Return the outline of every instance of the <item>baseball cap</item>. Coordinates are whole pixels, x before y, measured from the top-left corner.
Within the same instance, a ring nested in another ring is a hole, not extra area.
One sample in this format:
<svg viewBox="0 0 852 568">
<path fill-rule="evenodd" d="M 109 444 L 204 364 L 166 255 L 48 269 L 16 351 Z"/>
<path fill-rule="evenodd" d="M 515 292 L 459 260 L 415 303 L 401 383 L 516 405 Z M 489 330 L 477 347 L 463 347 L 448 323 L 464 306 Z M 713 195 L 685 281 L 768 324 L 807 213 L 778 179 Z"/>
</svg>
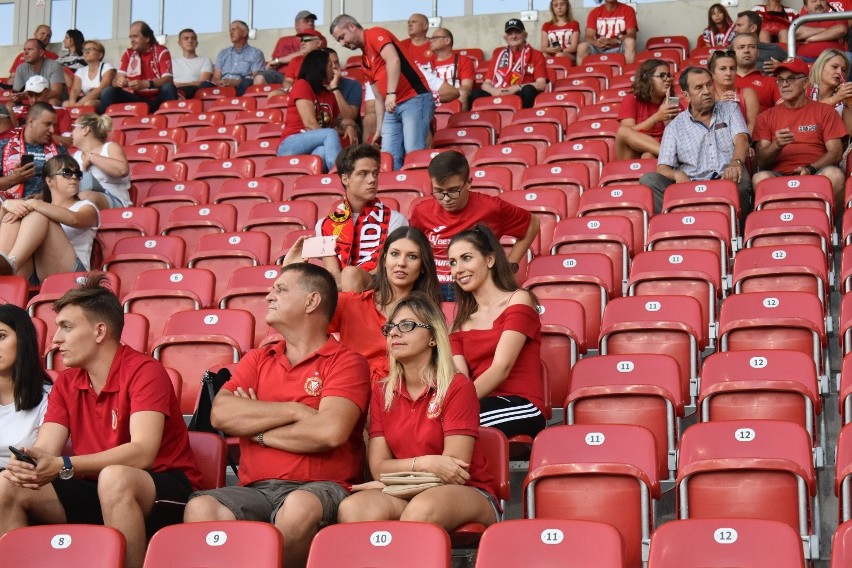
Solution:
<svg viewBox="0 0 852 568">
<path fill-rule="evenodd" d="M 315 20 L 317 20 L 317 16 L 309 11 L 305 10 L 302 10 L 296 14 L 295 19 L 296 21 L 309 18 Z"/>
<path fill-rule="evenodd" d="M 508 31 L 513 30 L 525 31 L 525 27 L 522 21 L 518 19 L 509 19 L 506 23 L 504 29 L 505 32 L 510 32 Z"/>
<path fill-rule="evenodd" d="M 304 31 L 297 34 L 297 35 L 302 38 L 307 37 L 305 36 L 314 37 L 322 40 L 324 37 L 319 31 L 313 30 L 306 30 Z"/>
<path fill-rule="evenodd" d="M 39 75 L 35 75 L 26 81 L 24 88 L 25 93 L 26 92 L 40 93 L 47 89 L 51 88 L 49 82 L 43 77 Z"/>
<path fill-rule="evenodd" d="M 772 74 L 776 76 L 784 69 L 797 74 L 808 75 L 809 73 L 809 69 L 806 63 L 800 59 L 792 58 L 792 59 L 779 63 Z"/>
</svg>

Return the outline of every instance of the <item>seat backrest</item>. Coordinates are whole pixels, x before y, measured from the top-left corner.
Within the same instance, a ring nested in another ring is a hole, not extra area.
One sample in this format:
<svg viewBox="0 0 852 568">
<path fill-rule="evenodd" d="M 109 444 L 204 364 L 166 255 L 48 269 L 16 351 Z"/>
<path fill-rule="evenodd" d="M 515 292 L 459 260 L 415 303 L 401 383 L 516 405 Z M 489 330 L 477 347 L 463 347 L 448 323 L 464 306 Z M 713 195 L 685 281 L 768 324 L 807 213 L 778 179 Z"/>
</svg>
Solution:
<svg viewBox="0 0 852 568">
<path fill-rule="evenodd" d="M 0 556 L 13 564 L 35 568 L 54 568 L 58 566 L 97 568 L 123 568 L 125 557 L 125 537 L 112 527 L 78 524 L 56 524 L 18 528 L 0 537 Z"/>
<path fill-rule="evenodd" d="M 280 568 L 283 563 L 283 536 L 272 524 L 253 521 L 214 521 L 172 525 L 161 529 L 151 538 L 145 559 L 144 568 L 189 568 L 197 566 L 251 566 L 255 568 Z"/>
<path fill-rule="evenodd" d="M 201 489 L 212 489 L 224 487 L 226 474 L 225 470 L 226 466 L 228 448 L 224 438 L 216 434 L 207 432 L 189 431 L 189 442 L 195 458 L 196 464 L 201 474 Z"/>
<path fill-rule="evenodd" d="M 843 568 L 852 564 L 852 522 L 844 522 L 835 532 L 832 541 L 830 568 Z"/>
<path fill-rule="evenodd" d="M 0 303 L 11 304 L 22 308 L 26 307 L 27 301 L 29 294 L 29 284 L 23 277 L 15 275 L 0 276 Z"/>
</svg>

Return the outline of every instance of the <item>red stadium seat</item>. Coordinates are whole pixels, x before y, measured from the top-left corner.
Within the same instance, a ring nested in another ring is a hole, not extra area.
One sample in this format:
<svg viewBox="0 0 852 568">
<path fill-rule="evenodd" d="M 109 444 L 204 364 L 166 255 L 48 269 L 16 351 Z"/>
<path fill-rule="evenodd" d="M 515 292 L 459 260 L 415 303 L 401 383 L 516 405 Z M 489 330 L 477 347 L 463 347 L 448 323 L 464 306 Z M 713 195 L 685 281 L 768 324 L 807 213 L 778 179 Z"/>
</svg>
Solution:
<svg viewBox="0 0 852 568">
<path fill-rule="evenodd" d="M 178 160 L 187 165 L 187 179 L 194 179 L 198 166 L 201 162 L 209 160 L 225 160 L 229 158 L 231 153 L 231 147 L 226 141 L 203 141 L 189 142 L 179 145 L 173 155 L 173 159 Z"/>
<path fill-rule="evenodd" d="M 276 140 L 260 138 L 256 135 L 250 138 L 239 145 L 238 149 L 231 156 L 235 158 L 249 158 L 254 160 L 256 165 L 256 171 L 261 172 L 266 162 L 270 158 L 276 157 L 278 144 Z"/>
<path fill-rule="evenodd" d="M 477 111 L 494 110 L 499 112 L 502 117 L 502 124 L 508 124 L 514 114 L 522 108 L 522 103 L 521 98 L 517 95 L 501 95 L 503 96 L 485 97 L 479 98 L 474 101 L 472 107 L 472 111 Z"/>
<path fill-rule="evenodd" d="M 172 212 L 178 207 L 188 205 L 204 205 L 208 203 L 209 195 L 209 188 L 207 183 L 203 181 L 181 181 L 175 182 L 163 181 L 153 183 L 149 188 L 145 197 L 138 202 L 143 209 L 149 209 L 157 212 L 161 223 L 159 227 L 161 232 L 164 228 Z"/>
<path fill-rule="evenodd" d="M 840 522 L 843 523 L 852 519 L 852 491 L 849 490 L 852 485 L 852 428 L 847 424 L 840 429 L 836 447 L 836 456 L 834 490 L 838 500 L 838 517 Z"/>
<path fill-rule="evenodd" d="M 613 119 L 618 119 L 618 115 L 620 106 L 620 102 L 623 98 L 623 96 L 616 98 L 603 97 L 605 92 L 598 97 L 599 103 L 595 105 L 590 105 L 583 108 L 578 116 L 578 120 L 590 120 Z M 626 93 L 622 90 L 614 90 L 618 93 Z"/>
<path fill-rule="evenodd" d="M 263 125 L 271 123 L 283 123 L 283 115 L 281 110 L 277 109 L 262 109 L 259 107 L 254 110 L 249 109 L 239 112 L 234 116 L 230 117 L 229 122 L 233 124 L 243 124 L 246 128 L 246 140 L 254 140 Z M 264 98 L 254 98 L 258 103 L 267 100 Z"/>
<path fill-rule="evenodd" d="M 832 234 L 830 221 L 824 212 L 809 208 L 802 209 L 786 209 L 782 210 L 772 209 L 753 211 L 746 219 L 744 235 L 744 246 L 749 247 L 787 245 L 794 244 L 814 244 L 820 247 L 828 257 L 832 250 Z"/>
<path fill-rule="evenodd" d="M 544 188 L 556 188 L 563 192 L 566 197 L 567 214 L 574 216 L 579 207 L 579 201 L 583 192 L 590 187 L 590 181 L 588 169 L 585 164 L 573 163 L 565 164 L 543 164 L 531 166 L 525 169 L 519 183 L 515 185 L 517 189 L 526 190 Z"/>
<path fill-rule="evenodd" d="M 552 123 L 538 123 L 536 124 L 511 124 L 503 128 L 497 142 L 502 145 L 528 144 L 533 146 L 537 151 L 537 161 L 542 161 L 548 148 L 552 145 L 561 141 L 560 127 Z"/>
<path fill-rule="evenodd" d="M 512 171 L 507 167 L 496 165 L 480 166 L 470 169 L 470 190 L 482 192 L 495 196 L 499 196 L 514 189 L 514 177 Z"/>
<path fill-rule="evenodd" d="M 173 127 L 156 130 L 153 129 L 140 131 L 133 141 L 136 144 L 161 144 L 171 148 L 174 151 L 178 145 L 183 144 L 187 139 L 187 131 L 180 127 Z"/>
<path fill-rule="evenodd" d="M 607 65 L 616 69 L 620 72 L 625 65 L 626 67 L 626 61 L 624 55 L 620 53 L 606 53 L 602 54 L 589 54 L 584 59 L 584 63 L 600 65 L 600 64 Z"/>
<path fill-rule="evenodd" d="M 573 62 L 569 59 L 561 56 L 559 57 L 547 57 L 545 60 L 546 67 L 548 75 L 548 81 L 551 82 L 567 77 L 569 69 Z"/>
<path fill-rule="evenodd" d="M 564 79 L 557 80 L 552 83 L 552 92 L 568 92 L 577 93 L 583 96 L 584 102 L 587 105 L 596 104 L 597 100 L 597 94 L 602 88 L 606 88 L 598 78 L 594 77 L 567 77 Z"/>
<path fill-rule="evenodd" d="M 485 56 L 482 49 L 478 48 L 462 48 L 460 49 L 454 49 L 453 52 L 470 58 L 474 61 L 475 65 L 477 66 L 485 61 Z"/>
<path fill-rule="evenodd" d="M 435 107 L 434 118 L 435 130 L 446 128 L 450 117 L 462 111 L 461 102 L 457 99 L 447 103 L 443 103 Z"/>
<path fill-rule="evenodd" d="M 378 198 L 383 201 L 388 198 L 395 199 L 400 205 L 403 211 L 407 211 L 414 199 L 431 194 L 431 180 L 426 170 L 415 170 L 413 171 L 401 171 L 381 172 L 378 177 Z"/>
<path fill-rule="evenodd" d="M 219 565 L 223 566 L 250 565 L 254 568 L 278 568 L 282 567 L 284 545 L 282 535 L 272 524 L 252 521 L 213 521 L 172 525 L 161 529 L 151 538 L 144 563 L 144 568 L 185 568 L 202 565 Z"/>
<path fill-rule="evenodd" d="M 738 190 L 733 182 L 726 180 L 705 180 L 671 184 L 664 192 L 662 212 L 666 213 L 702 211 L 709 210 L 725 214 L 731 225 L 730 233 L 732 236 L 740 234 L 739 224 L 738 220 L 741 214 Z M 733 249 L 740 248 L 738 244 Z"/>
<path fill-rule="evenodd" d="M 236 89 L 233 87 L 205 87 L 197 90 L 193 98 L 202 101 L 204 111 L 209 110 L 213 103 L 219 99 L 236 97 Z"/>
<path fill-rule="evenodd" d="M 321 530 L 313 539 L 306 568 L 324 568 L 332 566 L 357 565 L 378 568 L 390 568 L 402 565 L 412 568 L 451 568 L 450 541 L 446 532 L 438 526 L 426 523 L 397 521 L 379 521 L 331 525 Z"/>
<path fill-rule="evenodd" d="M 223 114 L 218 112 L 204 112 L 197 114 L 193 114 L 181 115 L 178 119 L 178 127 L 182 128 L 187 132 L 188 138 L 195 141 L 195 136 L 201 128 L 205 128 L 213 126 L 223 126 L 225 123 L 225 118 Z"/>
<path fill-rule="evenodd" d="M 163 226 L 162 234 L 182 237 L 188 251 L 193 251 L 202 235 L 213 233 L 219 233 L 232 232 L 236 230 L 236 210 L 231 204 L 192 205 L 182 206 L 173 210 L 168 220 Z"/>
<path fill-rule="evenodd" d="M 423 149 L 421 150 L 416 150 L 406 153 L 401 170 L 427 170 L 433 158 L 442 152 L 442 150 L 436 149 Z"/>
<path fill-rule="evenodd" d="M 168 121 L 164 116 L 147 115 L 142 117 L 126 117 L 117 128 L 124 133 L 125 139 L 125 145 L 132 145 L 139 136 L 147 131 L 156 130 L 162 130 L 168 128 Z"/>
<path fill-rule="evenodd" d="M 534 241 L 531 247 L 534 253 L 538 254 L 542 251 L 549 251 L 551 246 L 553 233 L 556 225 L 563 219 L 573 215 L 574 211 L 568 212 L 565 194 L 561 191 L 553 188 L 540 187 L 535 189 L 508 192 L 500 197 L 505 201 L 530 212 L 539 219 L 540 225 L 539 234 Z"/>
<path fill-rule="evenodd" d="M 100 226 L 98 227 L 97 238 L 100 243 L 104 257 L 110 256 L 118 240 L 128 236 L 158 235 L 159 218 L 158 213 L 154 208 L 136 207 L 129 208 L 107 209 L 100 212 Z"/>
<path fill-rule="evenodd" d="M 210 187 L 210 191 L 211 195 L 216 195 L 221 191 L 221 187 L 227 179 L 240 178 L 250 178 L 255 176 L 254 163 L 251 159 L 245 158 L 232 158 L 224 160 L 208 160 L 198 165 L 194 178 L 197 180 L 205 180 Z"/>
<path fill-rule="evenodd" d="M 134 103 L 117 103 L 109 106 L 104 113 L 112 118 L 121 117 L 143 117 L 149 114 L 149 109 L 147 103 L 141 102 L 136 102 Z"/>
<path fill-rule="evenodd" d="M 457 150 L 462 153 L 470 160 L 479 148 L 492 144 L 491 131 L 488 127 L 480 126 L 471 126 L 473 127 L 455 128 L 448 127 L 437 131 L 433 135 L 432 147 L 436 149 L 444 148 Z"/>
<path fill-rule="evenodd" d="M 558 140 L 562 140 L 565 130 L 570 122 L 574 122 L 577 118 L 576 112 L 569 112 L 566 107 L 561 108 L 555 107 L 543 107 L 539 108 L 533 108 L 523 109 L 519 111 L 513 116 L 511 124 L 540 124 L 544 123 L 557 125 L 558 132 L 557 136 Z"/>
<path fill-rule="evenodd" d="M 478 149 L 470 162 L 472 167 L 499 166 L 509 169 L 512 173 L 512 185 L 504 190 L 508 191 L 518 186 L 524 171 L 538 162 L 538 152 L 533 144 L 518 141 L 518 143 L 502 143 L 495 145 L 484 146 Z"/>
<path fill-rule="evenodd" d="M 639 179 L 646 173 L 651 173 L 656 172 L 657 163 L 657 159 L 638 159 L 634 160 L 617 160 L 611 161 L 604 165 L 599 183 L 602 187 L 613 184 L 639 183 Z"/>
<path fill-rule="evenodd" d="M 734 292 L 750 292 L 797 291 L 810 292 L 818 297 L 828 313 L 829 276 L 823 252 L 816 245 L 786 245 L 788 246 L 747 248 L 740 251 L 735 260 L 732 276 Z"/>
<path fill-rule="evenodd" d="M 576 121 L 578 114 L 583 107 L 587 104 L 582 93 L 560 92 L 543 92 L 538 95 L 534 103 L 533 110 L 554 108 L 561 109 L 564 113 L 567 120 L 566 126 Z M 563 127 L 563 137 L 565 130 Z"/>
<path fill-rule="evenodd" d="M 646 241 L 649 221 L 654 212 L 653 197 L 651 190 L 645 186 L 637 185 L 621 185 L 617 186 L 593 188 L 583 193 L 581 197 L 578 212 L 578 216 L 582 217 L 592 215 L 604 216 L 609 215 L 621 216 L 630 220 L 633 228 L 633 242 L 637 250 L 642 250 Z"/>
<path fill-rule="evenodd" d="M 311 200 L 317 205 L 318 215 L 323 216 L 327 215 L 335 204 L 344 196 L 344 190 L 338 175 L 306 175 L 297 179 L 294 183 L 292 191 L 289 195 L 285 193 L 283 197 L 290 200 L 305 199 Z"/>
<path fill-rule="evenodd" d="M 112 527 L 77 524 L 52 524 L 54 525 L 31 526 L 15 529 L 0 537 L 0 558 L 15 559 L 14 564 L 27 566 L 33 568 L 51 568 L 56 566 L 98 568 L 124 568 L 126 543 L 124 536 L 117 530 Z"/>
<path fill-rule="evenodd" d="M 843 568 L 852 562 L 852 522 L 846 522 L 839 526 L 833 536 L 830 558 L 831 563 L 829 568 Z"/>
<path fill-rule="evenodd" d="M 137 199 L 142 199 L 146 195 L 148 187 L 153 183 L 159 181 L 181 181 L 186 180 L 187 169 L 185 165 L 179 162 L 165 162 L 163 163 L 139 163 L 131 166 L 131 180 L 133 184 L 137 189 Z"/>
<path fill-rule="evenodd" d="M 278 250 L 287 234 L 295 230 L 313 230 L 317 220 L 317 209 L 315 204 L 308 200 L 298 200 L 296 201 L 282 201 L 256 204 L 250 211 L 247 221 L 239 229 L 243 231 L 262 232 L 270 237 L 272 244 L 272 250 Z"/>
<path fill-rule="evenodd" d="M 218 298 L 218 307 L 224 309 L 241 309 L 251 312 L 255 319 L 255 347 L 259 346 L 261 340 L 265 338 L 269 329 L 265 321 L 268 305 L 266 298 L 274 282 L 280 274 L 280 267 L 276 265 L 266 265 L 237 268 L 230 276 L 226 290 Z"/>
<path fill-rule="evenodd" d="M 585 62 L 575 67 L 567 70 L 567 79 L 582 78 L 592 78 L 597 79 L 601 90 L 607 89 L 610 81 L 613 77 L 613 67 L 607 64 L 589 63 Z"/>
<path fill-rule="evenodd" d="M 201 101 L 196 99 L 190 99 L 186 100 L 182 100 L 164 101 L 154 114 L 167 117 L 168 122 L 168 126 L 172 127 L 176 126 L 181 115 L 188 114 L 198 114 L 203 112 L 203 106 Z"/>
<path fill-rule="evenodd" d="M 613 88 L 607 89 L 601 92 L 598 97 L 598 104 L 590 108 L 600 108 L 600 111 L 608 115 L 612 111 L 612 107 L 608 110 L 603 110 L 603 105 L 608 105 L 618 104 L 618 108 L 620 108 L 620 103 L 631 92 L 630 88 L 621 87 L 623 88 Z M 614 118 L 610 116 L 606 116 L 606 118 Z"/>
<path fill-rule="evenodd" d="M 817 175 L 815 176 L 788 176 L 768 178 L 763 180 L 755 186 L 754 203 L 754 209 L 776 209 L 805 208 L 809 207 L 823 210 L 829 218 L 833 219 L 834 204 L 833 189 L 830 181 L 826 176 Z"/>
<path fill-rule="evenodd" d="M 215 288 L 214 292 L 216 299 L 225 291 L 230 274 L 237 268 L 249 266 L 265 265 L 269 262 L 270 236 L 262 232 L 233 232 L 210 234 L 204 235 L 199 239 L 194 252 L 189 255 L 186 263 L 189 268 L 202 268 L 211 271 L 215 276 Z"/>
<path fill-rule="evenodd" d="M 852 351 L 852 295 L 847 294 L 842 297 L 841 302 L 839 322 L 839 335 L 842 354 L 845 356 Z"/>
<path fill-rule="evenodd" d="M 247 178 L 243 179 L 226 179 L 215 193 L 210 196 L 210 203 L 229 203 L 237 209 L 237 223 L 239 228 L 247 221 L 250 209 L 258 203 L 267 203 L 281 200 L 284 186 L 281 180 L 277 178 Z"/>
<path fill-rule="evenodd" d="M 454 129 L 470 127 L 472 126 L 489 128 L 491 132 L 491 144 L 495 144 L 503 126 L 501 113 L 496 110 L 473 110 L 475 111 L 460 112 L 452 114 L 449 118 L 446 127 Z"/>
<path fill-rule="evenodd" d="M 127 237 L 117 242 L 111 255 L 106 257 L 104 261 L 103 270 L 115 275 L 119 280 L 126 283 L 125 287 L 129 290 L 139 274 L 143 271 L 158 268 L 179 268 L 184 266 L 185 244 L 181 237 L 153 235 L 151 236 L 141 236 Z"/>
<path fill-rule="evenodd" d="M 590 187 L 597 187 L 603 164 L 609 160 L 610 148 L 604 140 L 583 140 L 566 141 L 551 146 L 548 150 L 544 160 L 546 164 L 568 162 L 577 162 L 585 164 L 589 171 Z"/>
<path fill-rule="evenodd" d="M 0 276 L 0 303 L 14 305 L 22 308 L 26 307 L 29 294 L 29 284 L 22 276 L 10 275 L 8 276 Z"/>
<path fill-rule="evenodd" d="M 130 164 L 141 163 L 166 162 L 170 156 L 169 148 L 165 145 L 161 144 L 135 144 L 124 147 L 126 156 Z"/>
<path fill-rule="evenodd" d="M 551 254 L 560 254 L 586 252 L 600 252 L 609 256 L 612 261 L 614 283 L 622 293 L 626 288 L 630 263 L 634 252 L 633 227 L 628 219 L 615 216 L 590 216 L 582 218 L 570 218 L 562 220 L 556 225 L 551 246 Z"/>
<path fill-rule="evenodd" d="M 555 401 L 559 407 L 565 399 L 571 382 L 571 370 L 578 360 L 587 350 L 585 331 L 585 311 L 582 304 L 570 299 L 539 298 L 539 312 L 542 325 L 542 337 L 541 358 L 547 369 L 551 401 Z"/>
<path fill-rule="evenodd" d="M 672 35 L 666 36 L 656 36 L 646 39 L 645 50 L 666 49 L 677 49 L 682 53 L 682 57 L 685 58 L 690 52 L 689 45 L 689 41 L 686 36 Z"/>
</svg>

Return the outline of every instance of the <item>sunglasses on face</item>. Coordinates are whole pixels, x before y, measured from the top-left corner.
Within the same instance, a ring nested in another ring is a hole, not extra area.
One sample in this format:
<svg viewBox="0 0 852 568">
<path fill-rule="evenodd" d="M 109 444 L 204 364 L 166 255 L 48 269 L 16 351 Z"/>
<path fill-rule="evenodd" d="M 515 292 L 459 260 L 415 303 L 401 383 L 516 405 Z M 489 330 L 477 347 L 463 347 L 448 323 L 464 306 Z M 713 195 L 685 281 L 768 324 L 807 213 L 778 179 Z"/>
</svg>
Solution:
<svg viewBox="0 0 852 568">
<path fill-rule="evenodd" d="M 75 178 L 78 180 L 82 180 L 83 174 L 81 171 L 68 168 L 64 168 L 53 175 L 56 176 L 60 176 L 68 180 Z"/>
</svg>

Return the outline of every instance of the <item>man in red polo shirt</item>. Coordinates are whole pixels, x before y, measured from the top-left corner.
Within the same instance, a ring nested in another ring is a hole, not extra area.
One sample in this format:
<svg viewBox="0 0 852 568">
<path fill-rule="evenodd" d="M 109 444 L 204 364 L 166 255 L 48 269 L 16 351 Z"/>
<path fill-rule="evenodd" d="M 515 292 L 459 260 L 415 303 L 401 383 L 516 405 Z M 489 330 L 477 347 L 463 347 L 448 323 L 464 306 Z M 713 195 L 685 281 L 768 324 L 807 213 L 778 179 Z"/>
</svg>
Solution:
<svg viewBox="0 0 852 568">
<path fill-rule="evenodd" d="M 814 61 L 825 49 L 837 49 L 845 52 L 847 48 L 846 43 L 846 37 L 848 28 L 846 20 L 829 20 L 827 21 L 817 21 L 809 22 L 798 27 L 795 34 L 797 45 L 797 56 L 808 61 Z M 829 3 L 825 0 L 804 0 L 804 5 L 799 15 L 824 14 L 830 12 Z"/>
<path fill-rule="evenodd" d="M 421 66 L 428 65 L 432 57 L 431 46 L 427 34 L 429 27 L 429 22 L 427 16 L 417 13 L 413 13 L 409 18 L 407 22 L 408 37 L 399 43 L 407 52 L 417 65 Z"/>
<path fill-rule="evenodd" d="M 759 41 L 758 36 L 749 32 L 745 32 L 736 34 L 730 46 L 734 52 L 737 65 L 736 67 L 735 86 L 739 89 L 748 87 L 753 89 L 758 97 L 761 112 L 765 111 L 774 106 L 780 98 L 780 94 L 776 82 L 773 77 L 765 75 L 758 69 Z"/>
<path fill-rule="evenodd" d="M 285 338 L 271 347 L 256 349 L 244 356 L 229 382 L 224 385 L 214 401 L 211 416 L 212 425 L 240 439 L 239 486 L 195 493 L 186 508 L 184 521 L 233 520 L 271 521 L 284 535 L 285 565 L 289 568 L 304 566 L 311 541 L 320 528 L 336 521 L 337 506 L 362 474 L 364 462 L 363 432 L 370 388 L 367 360 L 328 335 L 327 329 L 337 305 L 337 286 L 327 270 L 305 262 L 286 265 L 268 293 L 266 322 Z"/>
<path fill-rule="evenodd" d="M 159 362 L 120 343 L 124 320 L 122 307 L 114 293 L 102 285 L 107 281 L 104 274 L 92 274 L 78 288 L 70 290 L 54 303 L 58 328 L 53 340 L 68 369 L 59 375 L 49 396 L 47 413 L 33 448 L 21 448 L 36 462 L 36 466 L 11 458 L 0 484 L 0 534 L 33 523 L 47 524 L 68 523 L 105 524 L 121 531 L 127 542 L 126 567 L 141 568 L 146 550 L 145 518 L 157 499 L 185 501 L 201 481 L 189 443 L 187 429 L 167 373 Z M 63 455 L 68 439 L 73 443 L 74 456 Z"/>
</svg>

